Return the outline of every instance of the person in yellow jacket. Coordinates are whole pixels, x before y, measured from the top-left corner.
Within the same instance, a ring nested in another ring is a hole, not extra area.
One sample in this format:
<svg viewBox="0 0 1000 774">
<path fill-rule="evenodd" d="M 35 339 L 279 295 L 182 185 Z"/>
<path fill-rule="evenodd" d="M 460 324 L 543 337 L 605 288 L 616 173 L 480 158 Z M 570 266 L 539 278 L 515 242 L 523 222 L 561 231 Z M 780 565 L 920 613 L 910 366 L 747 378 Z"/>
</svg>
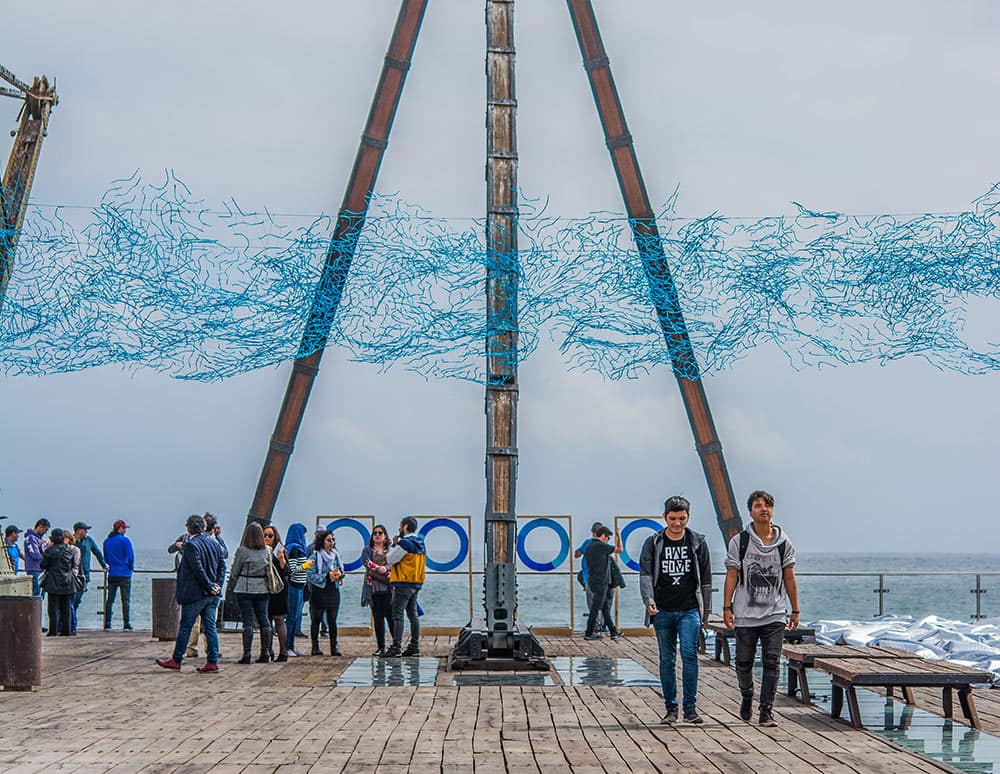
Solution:
<svg viewBox="0 0 1000 774">
<path fill-rule="evenodd" d="M 415 518 L 407 516 L 401 520 L 398 534 L 393 537 L 392 544 L 387 554 L 387 561 L 390 566 L 390 585 L 392 592 L 392 644 L 382 655 L 387 658 L 419 655 L 419 624 L 417 595 L 425 579 L 426 551 L 423 537 L 417 533 L 418 524 Z M 401 649 L 404 624 L 404 611 L 409 620 L 411 633 L 410 640 L 405 650 Z"/>
</svg>

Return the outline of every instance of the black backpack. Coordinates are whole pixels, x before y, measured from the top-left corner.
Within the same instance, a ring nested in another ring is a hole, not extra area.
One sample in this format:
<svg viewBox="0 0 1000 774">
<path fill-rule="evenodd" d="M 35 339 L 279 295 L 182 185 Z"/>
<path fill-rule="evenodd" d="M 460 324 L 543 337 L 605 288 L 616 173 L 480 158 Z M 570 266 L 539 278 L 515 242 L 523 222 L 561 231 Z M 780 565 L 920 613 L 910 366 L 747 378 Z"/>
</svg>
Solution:
<svg viewBox="0 0 1000 774">
<path fill-rule="evenodd" d="M 750 538 L 749 530 L 744 529 L 739 536 L 740 541 L 739 546 L 739 585 L 744 585 L 745 579 L 743 567 L 744 567 L 744 560 L 749 546 Z M 779 562 L 783 569 L 787 543 L 783 540 L 778 546 Z M 783 586 L 783 571 L 779 576 L 779 583 Z"/>
</svg>

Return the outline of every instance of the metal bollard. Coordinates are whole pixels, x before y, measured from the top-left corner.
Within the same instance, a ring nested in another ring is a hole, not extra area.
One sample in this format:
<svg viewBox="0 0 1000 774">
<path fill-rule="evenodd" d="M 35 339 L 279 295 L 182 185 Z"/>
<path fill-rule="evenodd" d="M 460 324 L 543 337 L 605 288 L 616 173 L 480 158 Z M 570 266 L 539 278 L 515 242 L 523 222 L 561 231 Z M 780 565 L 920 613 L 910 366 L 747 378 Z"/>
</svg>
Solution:
<svg viewBox="0 0 1000 774">
<path fill-rule="evenodd" d="M 178 633 L 181 610 L 175 599 L 176 587 L 176 578 L 152 578 L 152 637 L 162 641 L 174 641 Z"/>
<path fill-rule="evenodd" d="M 42 607 L 40 598 L 27 596 L 0 596 L 0 682 L 7 691 L 28 691 L 41 685 L 41 635 Z"/>
</svg>

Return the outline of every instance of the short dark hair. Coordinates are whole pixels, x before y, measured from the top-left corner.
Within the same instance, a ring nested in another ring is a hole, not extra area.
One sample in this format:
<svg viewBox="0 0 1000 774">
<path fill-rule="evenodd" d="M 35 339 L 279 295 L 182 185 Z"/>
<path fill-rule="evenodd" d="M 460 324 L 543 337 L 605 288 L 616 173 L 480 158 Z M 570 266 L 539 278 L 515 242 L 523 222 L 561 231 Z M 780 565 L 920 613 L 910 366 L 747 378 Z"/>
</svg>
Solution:
<svg viewBox="0 0 1000 774">
<path fill-rule="evenodd" d="M 748 511 L 752 510 L 753 503 L 758 499 L 762 499 L 768 507 L 774 508 L 774 497 L 768 492 L 764 490 L 756 490 L 751 492 L 748 498 L 747 503 Z"/>
<path fill-rule="evenodd" d="M 201 515 L 193 514 L 186 519 L 186 528 L 189 534 L 194 535 L 202 534 L 205 530 L 206 526 L 205 520 Z"/>
<path fill-rule="evenodd" d="M 65 535 L 62 529 L 57 528 L 51 531 L 50 537 L 50 541 L 54 544 L 60 544 L 64 543 Z"/>
<path fill-rule="evenodd" d="M 42 526 L 47 529 L 51 527 L 51 525 L 48 519 L 44 517 L 37 519 L 35 524 L 35 528 Z"/>
<path fill-rule="evenodd" d="M 602 522 L 596 520 L 591 526 L 591 534 L 596 534 L 599 528 L 604 526 Z"/>
<path fill-rule="evenodd" d="M 605 537 L 603 536 L 611 537 L 613 533 L 607 526 L 601 525 L 598 529 L 595 534 L 600 537 Z"/>
<path fill-rule="evenodd" d="M 260 524 L 256 521 L 248 524 L 244 532 L 242 543 L 244 547 L 254 550 L 263 549 L 265 546 L 263 536 L 263 531 Z"/>
<path fill-rule="evenodd" d="M 205 532 L 212 529 L 217 525 L 217 520 L 215 516 L 209 512 L 205 512 L 203 516 L 205 527 Z"/>
<path fill-rule="evenodd" d="M 315 534 L 315 537 L 313 550 L 317 552 L 324 550 L 325 541 L 327 536 L 333 536 L 333 532 L 327 528 L 322 530 L 318 530 Z"/>
<path fill-rule="evenodd" d="M 690 502 L 685 498 L 681 496 L 672 496 L 667 498 L 664 504 L 664 514 L 682 511 L 690 514 Z"/>
<path fill-rule="evenodd" d="M 407 534 L 412 534 L 417 532 L 418 527 L 418 523 L 416 519 L 412 516 L 408 516 L 401 519 L 400 526 L 406 525 L 407 529 Z"/>
</svg>

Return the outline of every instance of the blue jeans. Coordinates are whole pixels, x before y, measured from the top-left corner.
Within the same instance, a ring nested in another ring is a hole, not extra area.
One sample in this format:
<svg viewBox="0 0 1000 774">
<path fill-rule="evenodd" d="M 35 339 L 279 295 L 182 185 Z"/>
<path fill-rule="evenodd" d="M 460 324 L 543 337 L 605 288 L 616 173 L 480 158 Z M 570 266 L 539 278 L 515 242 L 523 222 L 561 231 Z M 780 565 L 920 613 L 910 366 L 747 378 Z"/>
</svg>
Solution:
<svg viewBox="0 0 1000 774">
<path fill-rule="evenodd" d="M 181 606 L 181 617 L 173 658 L 178 664 L 182 662 L 187 649 L 193 627 L 197 618 L 201 615 L 202 631 L 206 637 L 207 649 L 207 662 L 211 664 L 217 664 L 219 656 L 219 640 L 216 626 L 217 608 L 220 601 L 220 596 L 212 596 Z"/>
<path fill-rule="evenodd" d="M 303 596 L 304 588 L 296 587 L 294 584 L 288 583 L 288 611 L 285 618 L 287 633 L 287 650 L 294 651 L 295 639 L 295 634 L 301 626 L 303 607 Z"/>
<path fill-rule="evenodd" d="M 76 632 L 78 628 L 78 609 L 86 592 L 86 588 L 85 590 L 76 592 L 73 595 L 71 603 L 71 631 Z"/>
<path fill-rule="evenodd" d="M 28 573 L 32 580 L 32 596 L 44 598 L 45 594 L 39 583 L 39 577 L 42 571 L 29 571 Z"/>
<path fill-rule="evenodd" d="M 679 637 L 682 663 L 683 707 L 686 712 L 694 709 L 696 705 L 698 670 L 697 652 L 698 634 L 701 622 L 699 610 L 696 608 L 684 611 L 660 611 L 651 619 L 656 634 L 659 653 L 659 667 L 661 686 L 667 711 L 677 708 L 676 661 L 676 646 Z"/>
</svg>

